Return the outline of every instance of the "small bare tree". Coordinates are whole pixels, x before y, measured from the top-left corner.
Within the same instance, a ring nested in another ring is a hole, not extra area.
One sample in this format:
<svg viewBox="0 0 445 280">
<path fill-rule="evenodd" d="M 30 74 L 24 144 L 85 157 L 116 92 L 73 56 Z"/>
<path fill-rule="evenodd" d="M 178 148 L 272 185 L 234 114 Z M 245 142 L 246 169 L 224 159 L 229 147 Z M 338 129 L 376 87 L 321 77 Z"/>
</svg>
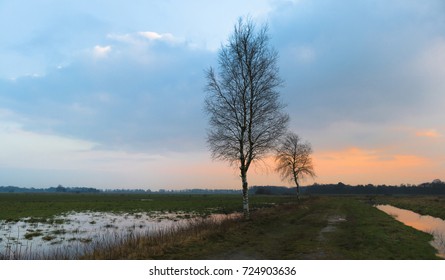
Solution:
<svg viewBox="0 0 445 280">
<path fill-rule="evenodd" d="M 288 120 L 288 115 L 282 112 L 284 106 L 279 101 L 279 93 L 276 89 L 281 86 L 283 80 L 279 79 L 277 62 L 278 54 L 274 49 L 268 46 L 269 41 L 267 25 L 262 26 L 259 31 L 250 19 L 245 20 L 240 18 L 226 44 L 219 49 L 218 74 L 211 68 L 206 72 L 207 83 L 206 92 L 205 109 L 210 117 L 207 141 L 214 159 L 225 160 L 239 168 L 242 182 L 244 218 L 249 219 L 248 185 L 247 173 L 251 163 L 263 157 L 275 148 L 279 138 L 285 133 Z"/>
<path fill-rule="evenodd" d="M 306 176 L 315 177 L 314 167 L 311 156 L 312 150 L 310 143 L 306 142 L 303 143 L 297 134 L 289 132 L 281 139 L 281 142 L 276 151 L 276 160 L 278 164 L 276 170 L 281 176 L 282 180 L 288 180 L 295 183 L 297 188 L 297 198 L 300 199 L 299 179 L 304 179 Z"/>
</svg>

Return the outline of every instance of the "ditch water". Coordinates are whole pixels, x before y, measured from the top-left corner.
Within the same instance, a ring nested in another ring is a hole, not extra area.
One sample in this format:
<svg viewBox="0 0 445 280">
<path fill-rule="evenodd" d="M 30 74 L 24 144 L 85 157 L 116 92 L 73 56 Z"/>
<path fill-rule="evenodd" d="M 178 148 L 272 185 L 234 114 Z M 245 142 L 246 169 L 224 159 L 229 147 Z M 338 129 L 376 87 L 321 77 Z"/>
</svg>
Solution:
<svg viewBox="0 0 445 280">
<path fill-rule="evenodd" d="M 40 259 L 57 255 L 63 258 L 72 258 L 81 255 L 87 250 L 88 246 L 96 242 L 124 238 L 129 235 L 152 234 L 178 226 L 185 226 L 192 221 L 202 218 L 196 215 L 184 213 L 162 213 L 158 212 L 123 214 L 96 212 L 71 212 L 45 221 L 28 218 L 12 222 L 0 220 L 0 259 Z M 213 214 L 207 218 L 221 220 L 231 215 Z"/>
<path fill-rule="evenodd" d="M 438 250 L 438 256 L 445 259 L 445 221 L 441 219 L 426 215 L 421 215 L 412 211 L 398 208 L 390 205 L 377 205 L 376 207 L 380 210 L 390 215 L 399 221 L 418 230 L 428 233 L 433 235 L 434 239 L 430 242 L 432 246 Z"/>
</svg>

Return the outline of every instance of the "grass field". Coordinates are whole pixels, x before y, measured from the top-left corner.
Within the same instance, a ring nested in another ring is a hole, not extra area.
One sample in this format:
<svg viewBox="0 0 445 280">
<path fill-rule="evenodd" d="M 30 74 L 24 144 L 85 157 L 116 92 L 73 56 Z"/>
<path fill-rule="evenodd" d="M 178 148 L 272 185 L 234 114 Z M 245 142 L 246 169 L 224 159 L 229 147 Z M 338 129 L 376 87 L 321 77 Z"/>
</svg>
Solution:
<svg viewBox="0 0 445 280">
<path fill-rule="evenodd" d="M 135 235 L 118 237 L 114 240 L 100 240 L 81 258 L 90 259 L 436 259 L 436 250 L 428 243 L 433 239 L 430 235 L 406 226 L 374 207 L 374 203 L 389 203 L 396 206 L 413 210 L 419 213 L 440 217 L 445 210 L 444 200 L 440 197 L 403 197 L 327 196 L 305 197 L 299 202 L 292 196 L 251 196 L 252 219 L 248 221 L 241 219 L 229 219 L 219 222 L 205 220 L 194 222 L 189 227 L 173 228 L 151 236 Z M 210 195 L 110 194 L 0 194 L 0 220 L 16 221 L 26 217 L 47 218 L 73 211 L 89 211 L 125 213 L 150 212 L 154 211 L 167 212 L 192 212 L 204 216 L 211 213 L 228 213 L 241 211 L 241 195 Z"/>
<path fill-rule="evenodd" d="M 179 211 L 199 213 L 204 215 L 212 213 L 228 213 L 242 211 L 242 200 L 241 195 L 197 195 L 175 194 L 65 194 L 43 193 L 32 194 L 30 193 L 0 193 L 0 220 L 17 220 L 28 217 L 49 218 L 53 216 L 72 211 L 77 212 L 89 211 L 108 212 L 122 212 L 126 213 L 160 211 L 167 212 L 174 212 Z M 276 204 L 294 201 L 295 197 L 285 196 L 250 196 L 251 209 L 266 207 Z"/>
<path fill-rule="evenodd" d="M 300 204 L 287 204 L 271 208 L 254 211 L 251 221 L 238 221 L 228 220 L 220 226 L 211 225 L 205 226 L 199 225 L 195 228 L 179 231 L 163 237 L 164 243 L 152 238 L 134 238 L 115 246 L 97 250 L 84 258 L 91 259 L 125 259 L 129 258 L 140 259 L 303 259 L 429 259 L 437 259 L 435 250 L 429 243 L 433 236 L 406 226 L 372 206 L 367 198 L 355 197 L 307 197 Z"/>
</svg>

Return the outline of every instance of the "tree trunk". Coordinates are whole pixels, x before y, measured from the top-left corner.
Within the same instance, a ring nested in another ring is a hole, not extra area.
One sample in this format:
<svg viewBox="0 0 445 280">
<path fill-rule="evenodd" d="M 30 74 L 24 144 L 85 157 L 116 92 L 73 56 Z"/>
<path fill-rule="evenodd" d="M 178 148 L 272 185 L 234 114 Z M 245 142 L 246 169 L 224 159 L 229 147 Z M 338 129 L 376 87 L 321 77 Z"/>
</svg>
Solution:
<svg viewBox="0 0 445 280">
<path fill-rule="evenodd" d="M 243 208 L 244 218 L 245 220 L 249 220 L 250 218 L 249 203 L 248 194 L 248 188 L 247 175 L 245 171 L 243 169 L 241 172 L 242 181 L 243 201 Z"/>
<path fill-rule="evenodd" d="M 294 178 L 297 190 L 296 194 L 297 192 L 297 199 L 299 202 L 300 198 L 300 192 L 298 180 L 296 177 Z"/>
</svg>

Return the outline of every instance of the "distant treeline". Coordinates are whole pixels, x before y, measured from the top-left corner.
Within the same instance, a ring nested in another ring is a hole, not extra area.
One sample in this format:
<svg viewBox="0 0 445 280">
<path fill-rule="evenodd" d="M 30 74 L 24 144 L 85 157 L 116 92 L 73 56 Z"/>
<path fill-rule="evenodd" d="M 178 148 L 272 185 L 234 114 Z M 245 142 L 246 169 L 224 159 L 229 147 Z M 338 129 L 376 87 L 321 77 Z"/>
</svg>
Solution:
<svg viewBox="0 0 445 280">
<path fill-rule="evenodd" d="M 342 195 L 346 195 L 350 194 L 355 195 L 401 195 L 445 195 L 445 183 L 437 179 L 432 182 L 427 183 L 423 183 L 419 185 L 404 185 L 404 184 L 395 186 L 385 185 L 374 185 L 370 184 L 366 185 L 354 185 L 356 186 L 347 185 L 341 182 L 337 184 L 314 184 L 310 186 L 301 187 L 301 193 L 306 194 L 329 194 L 333 195 L 337 194 Z M 255 194 L 276 195 L 291 195 L 296 194 L 296 188 L 292 188 L 269 186 L 256 186 L 251 188 L 251 192 Z"/>
<path fill-rule="evenodd" d="M 223 189 L 194 189 L 172 190 L 161 189 L 158 191 L 153 191 L 149 189 L 143 190 L 145 189 L 107 189 L 103 190 L 89 187 L 65 187 L 61 185 L 56 186 L 58 187 L 40 188 L 31 188 L 11 186 L 0 186 L 0 193 L 94 193 L 117 194 L 141 194 L 145 193 L 172 194 L 237 194 L 241 193 L 241 190 Z"/>
<path fill-rule="evenodd" d="M 151 193 L 151 190 L 135 189 L 111 189 L 103 190 L 90 187 L 65 187 L 61 185 L 56 186 L 58 187 L 40 188 L 31 188 L 11 186 L 0 186 L 0 193 Z"/>
<path fill-rule="evenodd" d="M 167 191 L 161 190 L 158 192 L 163 193 L 167 193 L 169 192 L 183 194 L 241 194 L 241 189 L 185 189 L 183 190 L 171 190 Z"/>
<path fill-rule="evenodd" d="M 99 190 L 94 188 L 82 187 L 71 187 L 67 188 L 60 185 L 56 187 L 42 188 L 28 188 L 12 186 L 0 186 L 0 193 L 97 193 L 102 192 Z"/>
<path fill-rule="evenodd" d="M 403 195 L 445 195 L 445 183 L 438 179 L 431 182 L 418 185 L 399 185 L 395 186 L 387 185 L 347 185 L 343 183 L 331 184 L 314 184 L 310 186 L 301 187 L 300 189 L 302 194 L 315 194 L 346 195 L 350 194 L 355 195 L 394 195 L 398 194 Z M 103 190 L 87 187 L 64 187 L 60 185 L 56 187 L 42 188 L 27 188 L 12 186 L 0 186 L 0 193 L 111 193 L 138 193 L 181 194 L 241 194 L 241 189 L 196 189 L 168 190 L 162 189 L 158 191 L 154 191 L 141 189 L 111 189 Z M 296 195 L 296 187 L 264 186 L 254 186 L 249 189 L 250 194 L 263 195 Z"/>
</svg>

